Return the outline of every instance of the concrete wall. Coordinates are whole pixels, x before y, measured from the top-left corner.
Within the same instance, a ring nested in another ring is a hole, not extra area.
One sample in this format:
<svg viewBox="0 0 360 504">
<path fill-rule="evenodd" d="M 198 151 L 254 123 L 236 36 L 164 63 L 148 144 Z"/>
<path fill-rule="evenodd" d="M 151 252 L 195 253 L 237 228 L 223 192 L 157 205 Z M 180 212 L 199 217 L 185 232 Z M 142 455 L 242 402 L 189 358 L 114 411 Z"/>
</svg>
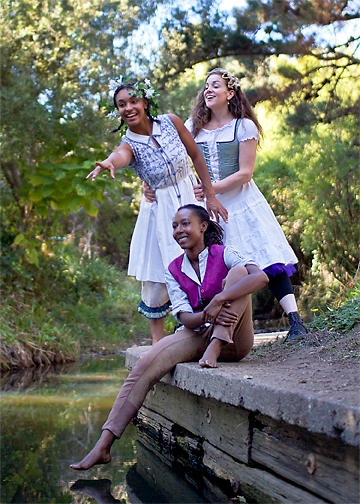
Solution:
<svg viewBox="0 0 360 504">
<path fill-rule="evenodd" d="M 195 471 L 203 483 L 202 488 L 210 492 L 210 502 L 227 502 L 237 496 L 243 496 L 253 502 L 305 502 L 309 503 L 328 502 L 343 504 L 354 504 L 359 502 L 359 436 L 360 408 L 352 405 L 331 402 L 328 398 L 321 398 L 272 387 L 265 383 L 255 383 L 241 374 L 241 364 L 225 364 L 215 370 L 201 370 L 196 363 L 184 363 L 179 365 L 150 391 L 138 416 L 138 434 L 140 443 L 170 466 L 182 465 L 188 470 Z M 131 368 L 146 347 L 137 347 L 126 351 L 127 366 Z M 218 494 L 219 485 L 213 487 L 213 481 L 217 481 L 224 490 Z"/>
</svg>

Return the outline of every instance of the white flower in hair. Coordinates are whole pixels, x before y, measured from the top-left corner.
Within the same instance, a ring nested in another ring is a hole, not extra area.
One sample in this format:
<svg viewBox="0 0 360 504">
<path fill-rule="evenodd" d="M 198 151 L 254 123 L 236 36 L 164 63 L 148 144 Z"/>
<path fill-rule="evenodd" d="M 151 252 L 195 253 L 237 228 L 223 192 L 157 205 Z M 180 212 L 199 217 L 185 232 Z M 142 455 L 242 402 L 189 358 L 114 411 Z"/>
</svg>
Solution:
<svg viewBox="0 0 360 504">
<path fill-rule="evenodd" d="M 107 115 L 108 118 L 113 119 L 117 119 L 119 116 L 118 110 L 114 110 L 112 111 L 108 114 Z"/>
<path fill-rule="evenodd" d="M 145 79 L 144 81 L 145 85 L 152 87 L 151 86 L 151 81 L 149 79 Z"/>
<path fill-rule="evenodd" d="M 115 91 L 118 87 L 122 85 L 123 78 L 124 77 L 120 76 L 116 79 L 110 79 L 109 82 L 108 87 L 109 85 L 109 91 Z"/>
<path fill-rule="evenodd" d="M 150 98 L 154 95 L 155 91 L 154 89 L 146 89 L 144 90 L 145 96 L 146 98 Z"/>
</svg>

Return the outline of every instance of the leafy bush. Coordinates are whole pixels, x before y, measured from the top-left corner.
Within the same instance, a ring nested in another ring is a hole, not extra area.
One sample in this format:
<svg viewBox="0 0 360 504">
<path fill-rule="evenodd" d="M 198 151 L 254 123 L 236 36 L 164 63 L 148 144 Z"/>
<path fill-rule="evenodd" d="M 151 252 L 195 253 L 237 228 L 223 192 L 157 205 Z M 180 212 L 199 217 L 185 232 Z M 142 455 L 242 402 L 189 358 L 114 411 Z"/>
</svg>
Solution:
<svg viewBox="0 0 360 504">
<path fill-rule="evenodd" d="M 26 262 L 20 270 L 21 276 L 15 268 L 3 279 L 2 288 L 3 303 L 0 308 L 0 315 L 3 321 L 1 332 L 2 340 L 0 360 L 3 369 L 13 362 L 19 368 L 19 358 L 25 367 L 37 364 L 45 365 L 57 360 L 73 360 L 81 353 L 103 350 L 114 351 L 124 347 L 129 342 L 150 337 L 148 320 L 137 312 L 137 305 L 140 300 L 140 283 L 127 276 L 126 272 L 108 264 L 104 259 L 83 257 L 72 243 L 58 243 L 53 256 L 40 255 L 40 269 Z M 167 332 L 172 332 L 174 324 L 173 318 L 169 316 L 166 321 Z M 12 281 L 16 277 L 16 291 Z"/>
<path fill-rule="evenodd" d="M 314 320 L 309 325 L 310 330 L 320 330 L 325 329 L 343 332 L 349 332 L 356 324 L 360 323 L 360 280 L 358 280 L 354 287 L 346 291 L 343 297 L 325 310 L 320 310 L 315 308 L 312 310 L 315 315 Z"/>
</svg>

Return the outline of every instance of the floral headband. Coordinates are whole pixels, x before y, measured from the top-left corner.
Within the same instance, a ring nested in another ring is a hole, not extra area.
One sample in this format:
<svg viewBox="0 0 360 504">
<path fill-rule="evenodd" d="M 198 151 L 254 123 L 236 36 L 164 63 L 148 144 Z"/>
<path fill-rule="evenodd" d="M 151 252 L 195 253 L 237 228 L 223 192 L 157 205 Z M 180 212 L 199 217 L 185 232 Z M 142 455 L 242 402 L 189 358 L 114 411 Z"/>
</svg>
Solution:
<svg viewBox="0 0 360 504">
<path fill-rule="evenodd" d="M 109 91 L 113 93 L 121 86 L 129 86 L 130 89 L 128 89 L 129 94 L 138 98 L 143 98 L 145 97 L 148 101 L 148 107 L 149 111 L 154 118 L 158 115 L 158 104 L 156 98 L 160 94 L 152 87 L 150 79 L 144 79 L 144 81 L 139 81 L 132 83 L 129 79 L 122 76 L 117 77 L 109 80 Z M 120 117 L 119 116 L 118 110 L 113 108 L 113 104 L 111 107 L 112 109 L 108 115 L 106 115 L 112 119 Z M 104 107 L 108 109 L 110 107 Z"/>
<path fill-rule="evenodd" d="M 227 80 L 227 85 L 228 89 L 234 90 L 236 91 L 240 89 L 240 84 L 238 78 L 236 77 L 226 70 L 221 68 L 216 68 L 207 74 L 208 77 L 214 73 L 221 74 L 221 76 L 226 82 Z"/>
</svg>

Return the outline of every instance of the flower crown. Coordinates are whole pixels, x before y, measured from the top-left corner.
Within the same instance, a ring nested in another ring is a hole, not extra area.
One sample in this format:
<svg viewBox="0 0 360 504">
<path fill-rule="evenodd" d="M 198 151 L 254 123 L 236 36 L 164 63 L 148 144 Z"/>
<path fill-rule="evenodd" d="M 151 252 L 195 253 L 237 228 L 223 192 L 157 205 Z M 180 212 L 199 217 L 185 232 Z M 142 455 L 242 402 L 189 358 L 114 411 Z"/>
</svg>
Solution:
<svg viewBox="0 0 360 504">
<path fill-rule="evenodd" d="M 235 90 L 235 91 L 240 89 L 240 84 L 238 78 L 226 70 L 222 68 L 215 68 L 207 74 L 207 76 L 211 75 L 215 73 L 220 74 L 222 78 L 226 81 L 227 81 L 227 85 L 228 89 Z"/>
<path fill-rule="evenodd" d="M 156 98 L 160 94 L 152 86 L 150 79 L 145 79 L 142 81 L 138 81 L 134 83 L 129 79 L 122 76 L 117 77 L 109 80 L 109 91 L 114 93 L 118 87 L 123 86 L 128 86 L 131 88 L 128 91 L 130 95 L 139 98 L 143 98 L 145 97 L 148 101 L 148 109 L 152 116 L 155 117 L 158 115 L 158 109 L 159 107 Z M 117 109 L 114 109 L 112 104 L 112 110 L 107 116 L 111 118 L 111 119 L 118 118 L 119 114 Z"/>
<path fill-rule="evenodd" d="M 227 81 L 227 86 L 229 89 L 233 89 L 236 90 L 240 89 L 240 84 L 238 78 L 234 76 L 228 72 L 224 72 L 221 76 L 223 79 Z"/>
</svg>

